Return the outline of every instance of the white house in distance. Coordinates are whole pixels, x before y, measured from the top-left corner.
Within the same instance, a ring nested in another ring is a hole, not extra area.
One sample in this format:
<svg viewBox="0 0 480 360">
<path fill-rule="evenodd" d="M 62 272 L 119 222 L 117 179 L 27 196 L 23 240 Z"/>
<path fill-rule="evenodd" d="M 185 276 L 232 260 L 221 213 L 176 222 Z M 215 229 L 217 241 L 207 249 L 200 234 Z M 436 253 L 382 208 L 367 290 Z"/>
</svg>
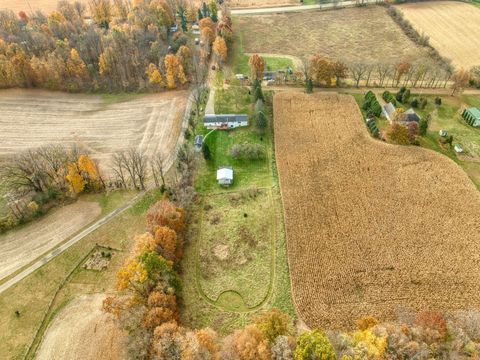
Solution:
<svg viewBox="0 0 480 360">
<path fill-rule="evenodd" d="M 248 126 L 248 115 L 244 114 L 206 114 L 204 118 L 204 126 L 209 129 L 229 129 Z"/>
<path fill-rule="evenodd" d="M 233 184 L 233 178 L 234 180 L 233 172 L 233 168 L 229 167 L 222 167 L 217 170 L 217 182 L 222 186 L 229 186 Z"/>
</svg>

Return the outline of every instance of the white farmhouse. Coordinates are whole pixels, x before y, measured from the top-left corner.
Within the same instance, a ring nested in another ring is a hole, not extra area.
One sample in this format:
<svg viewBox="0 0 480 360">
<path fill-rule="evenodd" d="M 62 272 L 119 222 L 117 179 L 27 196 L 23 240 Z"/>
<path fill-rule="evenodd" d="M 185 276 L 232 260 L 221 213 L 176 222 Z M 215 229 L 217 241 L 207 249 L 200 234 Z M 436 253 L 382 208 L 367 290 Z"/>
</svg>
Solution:
<svg viewBox="0 0 480 360">
<path fill-rule="evenodd" d="M 229 129 L 248 126 L 248 114 L 206 114 L 204 118 L 204 126 L 209 129 Z"/>
</svg>

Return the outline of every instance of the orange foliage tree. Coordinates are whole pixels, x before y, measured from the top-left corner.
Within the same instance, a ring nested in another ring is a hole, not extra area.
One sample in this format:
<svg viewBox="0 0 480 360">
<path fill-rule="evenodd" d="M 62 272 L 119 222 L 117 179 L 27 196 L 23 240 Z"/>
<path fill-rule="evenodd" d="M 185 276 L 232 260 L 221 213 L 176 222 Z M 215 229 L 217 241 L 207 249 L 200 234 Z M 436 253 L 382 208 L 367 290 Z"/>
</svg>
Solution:
<svg viewBox="0 0 480 360">
<path fill-rule="evenodd" d="M 183 209 L 178 207 L 170 201 L 166 199 L 162 199 L 151 206 L 147 213 L 147 227 L 150 232 L 155 233 L 156 229 L 160 226 L 164 226 L 168 227 L 178 233 L 184 230 L 185 223 L 185 215 Z"/>
<path fill-rule="evenodd" d="M 249 64 L 251 69 L 252 77 L 255 79 L 262 79 L 263 77 L 264 72 L 265 68 L 265 62 L 263 58 L 257 54 L 253 54 L 250 58 L 249 60 Z"/>
<path fill-rule="evenodd" d="M 184 72 L 183 66 L 181 64 L 179 60 L 176 56 L 172 54 L 167 54 L 164 61 L 166 72 L 167 87 L 170 89 L 177 88 L 177 83 L 184 84 L 187 82 L 186 76 Z"/>
<path fill-rule="evenodd" d="M 228 52 L 227 46 L 224 39 L 222 37 L 218 36 L 217 36 L 213 44 L 213 49 L 214 53 L 217 57 L 220 63 L 224 63 L 227 60 Z"/>
<path fill-rule="evenodd" d="M 157 252 L 161 255 L 167 260 L 176 261 L 176 252 L 178 243 L 177 236 L 176 232 L 170 228 L 165 226 L 158 226 L 155 231 L 154 237 L 155 243 L 157 246 Z"/>
</svg>

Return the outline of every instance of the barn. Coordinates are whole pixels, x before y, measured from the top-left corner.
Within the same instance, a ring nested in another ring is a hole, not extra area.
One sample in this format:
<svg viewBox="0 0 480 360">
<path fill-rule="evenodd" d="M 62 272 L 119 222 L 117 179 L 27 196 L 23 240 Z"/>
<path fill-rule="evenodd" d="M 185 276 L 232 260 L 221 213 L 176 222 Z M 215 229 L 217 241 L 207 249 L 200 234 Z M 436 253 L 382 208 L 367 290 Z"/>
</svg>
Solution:
<svg viewBox="0 0 480 360">
<path fill-rule="evenodd" d="M 204 118 L 204 126 L 209 129 L 231 129 L 239 127 L 243 127 L 248 126 L 248 114 L 206 114 Z"/>
<path fill-rule="evenodd" d="M 480 109 L 476 108 L 468 108 L 470 109 L 465 109 L 462 114 L 462 116 L 468 124 L 474 127 L 480 127 Z"/>
</svg>

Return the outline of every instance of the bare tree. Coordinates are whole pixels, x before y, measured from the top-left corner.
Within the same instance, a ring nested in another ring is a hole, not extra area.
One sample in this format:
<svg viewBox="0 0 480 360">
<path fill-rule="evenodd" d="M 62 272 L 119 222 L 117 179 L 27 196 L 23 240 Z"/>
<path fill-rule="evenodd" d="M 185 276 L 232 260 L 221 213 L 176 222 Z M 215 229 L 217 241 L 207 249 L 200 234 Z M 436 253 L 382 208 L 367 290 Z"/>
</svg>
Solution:
<svg viewBox="0 0 480 360">
<path fill-rule="evenodd" d="M 348 66 L 350 71 L 350 72 L 355 82 L 355 86 L 358 88 L 361 80 L 367 72 L 369 68 L 368 64 L 362 63 L 352 63 Z"/>
<path fill-rule="evenodd" d="M 379 81 L 379 86 L 383 86 L 386 79 L 389 74 L 390 74 L 391 70 L 391 65 L 386 63 L 378 63 L 376 66 L 376 73 L 378 77 Z"/>
<path fill-rule="evenodd" d="M 163 157 L 161 153 L 156 153 L 150 160 L 151 171 L 154 178 L 155 183 L 157 187 L 160 187 L 160 182 L 161 180 L 161 185 L 164 189 L 166 186 L 164 174 L 164 161 Z"/>
<path fill-rule="evenodd" d="M 456 92 L 460 92 L 468 85 L 470 78 L 470 73 L 462 68 L 462 69 L 458 70 L 452 77 L 453 84 L 452 85 L 452 91 L 451 96 L 455 95 Z"/>
<path fill-rule="evenodd" d="M 125 160 L 126 162 L 125 154 L 124 152 L 121 152 L 114 154 L 112 160 L 112 166 L 111 168 L 114 173 L 116 177 L 117 182 L 119 182 L 123 188 L 127 188 L 128 186 L 126 179 L 126 167 Z"/>
</svg>

